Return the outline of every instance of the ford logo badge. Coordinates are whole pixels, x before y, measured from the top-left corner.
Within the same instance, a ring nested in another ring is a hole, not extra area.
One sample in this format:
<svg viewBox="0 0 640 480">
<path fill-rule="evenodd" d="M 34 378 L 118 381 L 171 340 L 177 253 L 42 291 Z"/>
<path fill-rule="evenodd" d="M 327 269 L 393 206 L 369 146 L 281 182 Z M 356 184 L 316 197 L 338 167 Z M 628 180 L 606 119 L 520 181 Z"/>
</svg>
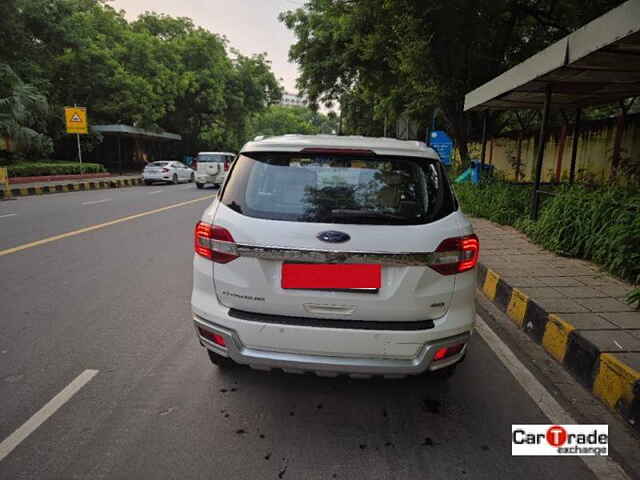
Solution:
<svg viewBox="0 0 640 480">
<path fill-rule="evenodd" d="M 334 243 L 342 243 L 350 240 L 350 236 L 346 233 L 338 231 L 324 231 L 317 234 L 317 238 L 325 242 Z"/>
</svg>

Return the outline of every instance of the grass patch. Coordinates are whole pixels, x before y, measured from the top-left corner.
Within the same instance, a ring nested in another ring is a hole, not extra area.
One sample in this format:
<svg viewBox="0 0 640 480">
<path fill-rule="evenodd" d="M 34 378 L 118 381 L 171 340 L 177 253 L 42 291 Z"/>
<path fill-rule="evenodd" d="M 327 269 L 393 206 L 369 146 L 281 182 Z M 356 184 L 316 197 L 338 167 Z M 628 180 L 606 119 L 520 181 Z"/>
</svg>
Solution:
<svg viewBox="0 0 640 480">
<path fill-rule="evenodd" d="M 584 259 L 599 265 L 612 274 L 634 284 L 640 284 L 640 208 L 640 192 L 605 186 L 595 189 L 590 189 L 580 186 L 560 187 L 555 190 L 556 195 L 545 200 L 536 223 L 529 219 L 531 187 L 508 184 L 494 179 L 476 186 L 469 184 L 456 185 L 455 190 L 464 212 L 470 215 L 485 218 L 501 224 L 511 225 L 527 234 L 531 240 L 549 250 L 565 256 Z M 640 299 L 639 295 L 630 295 L 629 302 L 636 302 Z"/>
</svg>

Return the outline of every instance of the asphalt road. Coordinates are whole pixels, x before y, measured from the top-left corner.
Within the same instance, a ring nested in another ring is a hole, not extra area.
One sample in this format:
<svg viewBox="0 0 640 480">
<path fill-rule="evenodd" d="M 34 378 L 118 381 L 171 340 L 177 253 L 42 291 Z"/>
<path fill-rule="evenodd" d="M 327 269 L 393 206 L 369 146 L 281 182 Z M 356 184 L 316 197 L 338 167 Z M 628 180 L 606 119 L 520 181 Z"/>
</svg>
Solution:
<svg viewBox="0 0 640 480">
<path fill-rule="evenodd" d="M 224 374 L 213 367 L 195 340 L 189 310 L 193 227 L 215 190 L 198 190 L 192 185 L 139 187 L 43 196 L 0 202 L 0 442 L 9 436 L 88 368 L 99 372 L 0 462 L 0 479 L 131 479 L 135 478 L 216 479 L 396 479 L 595 478 L 579 458 L 511 457 L 511 423 L 549 423 L 548 419 L 478 334 L 473 339 L 469 357 L 449 383 L 439 383 L 422 377 L 396 381 L 331 379 L 238 369 Z M 3 255 L 2 251 L 40 239 L 196 199 L 190 203 Z"/>
</svg>

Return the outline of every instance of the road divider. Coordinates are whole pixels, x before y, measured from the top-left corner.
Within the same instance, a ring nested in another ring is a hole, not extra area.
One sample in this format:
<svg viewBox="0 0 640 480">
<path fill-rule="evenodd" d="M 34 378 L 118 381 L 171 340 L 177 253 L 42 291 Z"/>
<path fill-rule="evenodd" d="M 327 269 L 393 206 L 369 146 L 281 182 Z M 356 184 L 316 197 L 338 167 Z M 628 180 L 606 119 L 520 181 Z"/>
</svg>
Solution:
<svg viewBox="0 0 640 480">
<path fill-rule="evenodd" d="M 109 221 L 104 223 L 94 225 L 65 233 L 49 237 L 29 243 L 6 249 L 0 251 L 0 256 L 8 255 L 14 253 L 67 238 L 89 232 L 101 229 L 110 226 L 168 210 L 192 204 L 198 202 L 214 198 L 217 194 L 213 194 L 195 199 L 170 205 Z"/>
<path fill-rule="evenodd" d="M 82 191 L 126 187 L 140 185 L 143 183 L 142 178 L 135 177 L 135 178 L 108 179 L 104 180 L 88 181 L 77 183 L 51 185 L 28 187 L 9 187 L 6 191 L 0 190 L 0 198 L 7 197 L 13 197 L 37 195 L 78 191 Z"/>
<path fill-rule="evenodd" d="M 8 437 L 0 443 L 0 462 L 13 451 L 23 441 L 66 403 L 99 372 L 98 370 L 86 369 L 79 375 L 68 385 Z"/>
</svg>

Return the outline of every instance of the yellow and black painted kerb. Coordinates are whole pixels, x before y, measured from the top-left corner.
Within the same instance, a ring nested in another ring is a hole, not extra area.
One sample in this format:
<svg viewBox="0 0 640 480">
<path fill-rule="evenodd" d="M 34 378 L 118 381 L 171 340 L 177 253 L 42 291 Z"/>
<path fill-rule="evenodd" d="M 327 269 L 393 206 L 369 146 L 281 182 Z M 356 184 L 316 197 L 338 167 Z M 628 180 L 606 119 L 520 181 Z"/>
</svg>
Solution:
<svg viewBox="0 0 640 480">
<path fill-rule="evenodd" d="M 93 190 L 107 188 L 116 188 L 128 186 L 142 185 L 142 179 L 138 178 L 132 179 L 121 179 L 92 182 L 94 181 L 70 184 L 63 184 L 38 187 L 16 187 L 10 188 L 11 194 L 14 197 L 37 195 L 45 194 Z M 4 191 L 0 190 L 0 198 L 4 196 Z"/>
<path fill-rule="evenodd" d="M 604 352 L 571 324 L 557 315 L 548 313 L 543 308 L 521 291 L 511 286 L 496 272 L 478 263 L 478 284 L 483 293 L 521 329 L 540 345 L 554 358 L 568 369 L 578 381 L 591 390 L 593 394 L 609 407 L 619 413 L 640 432 L 640 364 L 636 357 L 624 352 Z"/>
</svg>

